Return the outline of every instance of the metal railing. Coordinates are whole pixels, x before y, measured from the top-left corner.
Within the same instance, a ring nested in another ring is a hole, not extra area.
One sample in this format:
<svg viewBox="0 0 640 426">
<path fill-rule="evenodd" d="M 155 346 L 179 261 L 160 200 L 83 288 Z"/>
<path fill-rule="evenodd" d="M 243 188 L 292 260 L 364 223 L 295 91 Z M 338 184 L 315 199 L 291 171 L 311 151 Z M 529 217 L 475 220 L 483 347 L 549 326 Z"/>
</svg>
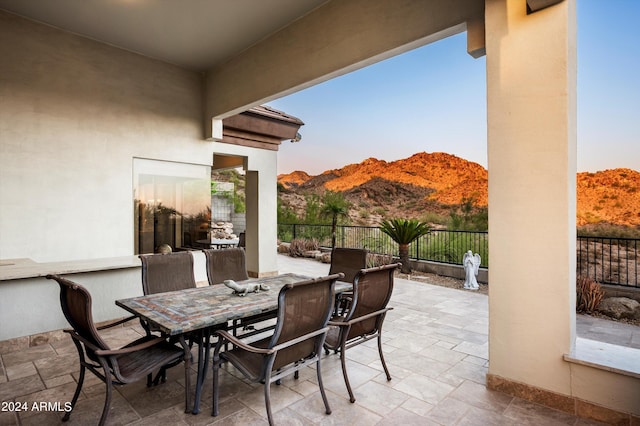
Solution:
<svg viewBox="0 0 640 426">
<path fill-rule="evenodd" d="M 604 237 L 577 237 L 577 274 L 587 276 L 600 283 L 628 287 L 640 288 L 640 260 L 639 256 L 640 239 Z M 481 255 L 481 267 L 489 268 L 488 232 L 466 231 L 434 230 L 429 234 L 421 237 L 409 246 L 409 255 L 411 259 L 461 265 L 464 253 L 468 250 Z M 398 245 L 377 227 L 340 225 L 337 229 L 336 238 L 336 245 L 340 247 L 366 248 L 373 253 L 398 256 Z M 297 224 L 278 224 L 278 238 L 282 241 L 289 242 L 294 239 L 315 238 L 322 247 L 331 247 L 331 225 Z"/>
<path fill-rule="evenodd" d="M 640 288 L 639 276 L 640 268 L 639 250 L 640 244 L 640 239 L 609 237 L 594 237 L 578 236 L 577 243 L 577 273 L 591 278 L 600 283 L 621 286 Z"/>
<path fill-rule="evenodd" d="M 419 238 L 409 246 L 409 255 L 411 259 L 432 261 L 444 263 L 461 265 L 464 253 L 469 250 L 480 254 L 482 262 L 481 267 L 488 267 L 488 232 L 482 232 L 437 230 Z M 373 253 L 398 256 L 398 245 L 377 227 L 361 226 L 342 226 L 337 227 L 336 238 L 336 247 L 366 248 Z M 322 247 L 331 247 L 331 225 L 293 224 L 278 224 L 278 238 L 282 241 L 289 242 L 294 239 L 313 238 L 317 240 Z"/>
</svg>

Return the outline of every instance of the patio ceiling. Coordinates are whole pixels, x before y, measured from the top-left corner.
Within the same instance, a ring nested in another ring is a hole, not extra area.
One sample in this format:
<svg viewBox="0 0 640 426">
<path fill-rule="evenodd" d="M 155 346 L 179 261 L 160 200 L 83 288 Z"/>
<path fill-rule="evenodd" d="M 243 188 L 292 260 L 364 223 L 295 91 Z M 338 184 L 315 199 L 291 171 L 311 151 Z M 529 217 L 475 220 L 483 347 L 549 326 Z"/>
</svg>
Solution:
<svg viewBox="0 0 640 426">
<path fill-rule="evenodd" d="M 266 1 L 244 0 L 193 0 L 171 1 L 127 0 L 59 0 L 53 1 L 31 0 L 0 0 L 0 9 L 90 38 L 191 70 L 204 71 L 212 68 L 253 45 L 323 4 L 328 0 L 272 0 Z"/>
</svg>

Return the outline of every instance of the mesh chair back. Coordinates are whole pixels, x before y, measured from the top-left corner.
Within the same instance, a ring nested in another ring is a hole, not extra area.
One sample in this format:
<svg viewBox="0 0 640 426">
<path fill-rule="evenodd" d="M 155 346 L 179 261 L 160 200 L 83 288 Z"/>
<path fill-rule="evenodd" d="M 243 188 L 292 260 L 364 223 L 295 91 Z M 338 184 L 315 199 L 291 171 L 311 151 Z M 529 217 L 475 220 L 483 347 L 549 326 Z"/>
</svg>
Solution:
<svg viewBox="0 0 640 426">
<path fill-rule="evenodd" d="M 326 327 L 331 315 L 333 308 L 335 280 L 341 277 L 337 274 L 285 285 L 280 292 L 279 296 L 277 324 L 274 334 L 268 347 L 272 347 Z M 325 334 L 321 334 L 298 343 L 279 351 L 274 362 L 273 370 L 280 368 L 285 365 L 319 354 L 323 343 Z"/>
<path fill-rule="evenodd" d="M 70 325 L 77 334 L 94 346 L 103 349 L 108 350 L 109 346 L 102 340 L 98 333 L 92 318 L 92 302 L 90 294 L 84 287 L 71 281 L 56 275 L 48 275 L 47 278 L 56 280 L 60 287 L 60 302 L 63 313 Z M 85 346 L 86 352 L 90 359 L 97 361 L 97 358 L 91 348 Z"/>
<path fill-rule="evenodd" d="M 238 248 L 214 250 L 216 249 L 207 249 L 203 250 L 206 258 L 207 270 L 207 274 L 209 285 L 222 284 L 224 280 L 229 280 L 240 281 L 249 279 L 246 268 L 245 250 Z"/>
<path fill-rule="evenodd" d="M 347 316 L 346 320 L 354 319 L 382 309 L 386 308 L 392 294 L 394 279 L 394 271 L 398 268 L 399 264 L 392 264 L 366 269 L 359 271 L 354 280 L 354 300 L 352 304 L 351 309 Z M 353 337 L 377 333 L 379 325 L 379 317 L 372 317 L 372 318 L 356 323 L 352 326 L 347 337 L 347 341 Z"/>
<path fill-rule="evenodd" d="M 329 275 L 341 272 L 345 274 L 343 281 L 352 282 L 359 271 L 367 266 L 367 249 L 349 248 L 334 248 L 331 257 L 331 262 Z"/>
<path fill-rule="evenodd" d="M 196 287 L 193 258 L 189 252 L 173 252 L 175 253 L 161 254 L 138 255 L 142 262 L 142 277 L 143 291 L 145 295 L 186 289 Z"/>
</svg>

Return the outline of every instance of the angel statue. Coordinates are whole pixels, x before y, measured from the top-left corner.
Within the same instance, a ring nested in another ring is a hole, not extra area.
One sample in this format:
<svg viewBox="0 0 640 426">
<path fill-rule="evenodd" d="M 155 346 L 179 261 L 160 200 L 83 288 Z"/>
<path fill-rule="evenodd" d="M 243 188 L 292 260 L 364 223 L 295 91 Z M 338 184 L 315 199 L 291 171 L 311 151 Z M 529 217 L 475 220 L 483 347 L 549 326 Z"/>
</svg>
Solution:
<svg viewBox="0 0 640 426">
<path fill-rule="evenodd" d="M 473 254 L 471 250 L 468 250 L 463 257 L 463 264 L 465 271 L 465 276 L 464 289 L 475 290 L 479 289 L 479 286 L 476 277 L 479 271 L 479 267 L 481 262 L 481 258 L 479 254 Z"/>
</svg>

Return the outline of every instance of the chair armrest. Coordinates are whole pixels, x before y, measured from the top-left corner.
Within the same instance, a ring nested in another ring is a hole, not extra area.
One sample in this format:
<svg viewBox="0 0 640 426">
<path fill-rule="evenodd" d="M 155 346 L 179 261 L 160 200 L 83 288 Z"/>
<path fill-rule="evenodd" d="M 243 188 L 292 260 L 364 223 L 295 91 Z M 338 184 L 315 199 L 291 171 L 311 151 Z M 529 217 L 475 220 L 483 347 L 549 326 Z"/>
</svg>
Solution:
<svg viewBox="0 0 640 426">
<path fill-rule="evenodd" d="M 388 307 L 381 310 L 375 311 L 368 314 L 351 319 L 347 321 L 329 321 L 329 325 L 336 326 L 340 326 L 344 327 L 346 326 L 350 326 L 354 324 L 368 319 L 385 313 L 388 311 L 393 309 L 392 307 Z"/>
<path fill-rule="evenodd" d="M 137 318 L 136 316 L 131 316 L 122 319 L 96 328 L 97 330 L 101 330 L 113 327 L 127 322 Z"/>
<path fill-rule="evenodd" d="M 222 339 L 232 343 L 232 344 L 252 353 L 265 354 L 265 355 L 273 353 L 275 350 L 271 349 L 258 348 L 247 344 L 231 334 L 224 330 L 219 330 L 214 333 Z"/>
<path fill-rule="evenodd" d="M 306 334 L 278 345 L 277 345 L 270 349 L 262 348 L 258 348 L 247 344 L 237 338 L 229 333 L 223 330 L 216 331 L 216 334 L 231 343 L 241 348 L 250 352 L 267 355 L 272 354 L 278 351 L 316 336 L 328 332 L 329 326 Z"/>
<path fill-rule="evenodd" d="M 272 349 L 272 351 L 278 351 L 285 348 L 301 342 L 306 340 L 312 337 L 325 333 L 329 331 L 329 327 L 324 327 L 326 328 L 319 329 L 296 338 L 275 346 Z"/>
<path fill-rule="evenodd" d="M 71 329 L 69 329 L 63 330 L 71 335 L 72 339 L 79 341 L 85 346 L 90 349 L 94 351 L 94 352 L 101 349 L 100 348 L 94 345 L 94 344 L 87 340 L 76 332 L 75 330 Z"/>
<path fill-rule="evenodd" d="M 108 356 L 119 355 L 138 351 L 155 345 L 161 342 L 166 341 L 166 337 L 156 337 L 156 338 L 148 340 L 142 343 L 136 345 L 124 347 L 119 349 L 111 350 L 105 350 L 101 349 L 95 350 L 96 355 L 101 356 Z"/>
</svg>

